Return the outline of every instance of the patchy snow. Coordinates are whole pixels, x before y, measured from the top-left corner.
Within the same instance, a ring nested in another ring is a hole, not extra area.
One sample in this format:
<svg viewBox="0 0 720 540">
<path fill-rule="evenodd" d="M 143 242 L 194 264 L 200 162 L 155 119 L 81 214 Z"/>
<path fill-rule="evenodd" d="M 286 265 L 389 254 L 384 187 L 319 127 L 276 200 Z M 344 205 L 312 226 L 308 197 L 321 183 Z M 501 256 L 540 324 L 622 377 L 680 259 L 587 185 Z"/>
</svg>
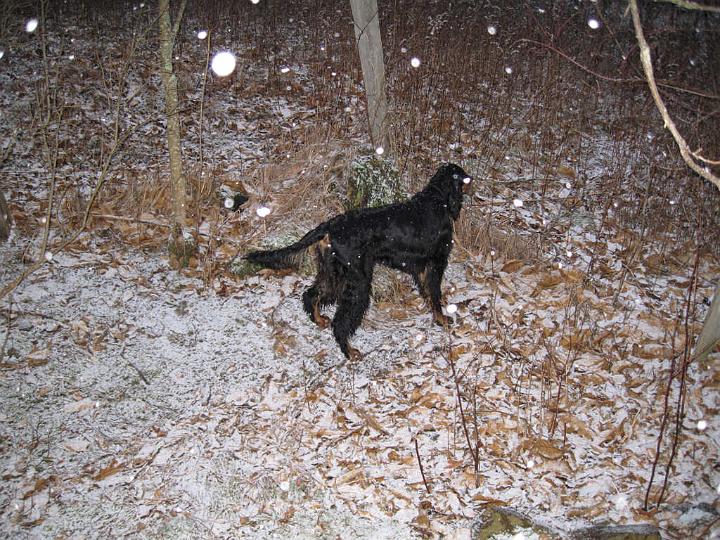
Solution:
<svg viewBox="0 0 720 540">
<path fill-rule="evenodd" d="M 565 531 L 592 523 L 654 523 L 678 537 L 717 517 L 719 473 L 711 464 L 717 453 L 719 393 L 716 373 L 693 364 L 688 371 L 685 427 L 663 507 L 642 511 L 671 364 L 683 349 L 683 308 L 690 283 L 692 245 L 676 235 L 663 239 L 663 258 L 650 250 L 632 252 L 639 234 L 619 219 L 636 193 L 626 187 L 647 165 L 637 156 L 638 146 L 620 138 L 602 117 L 588 127 L 581 155 L 527 156 L 543 138 L 564 137 L 560 125 L 531 129 L 515 111 L 542 111 L 550 104 L 515 95 L 507 111 L 515 133 L 484 108 L 458 104 L 466 125 L 498 149 L 496 163 L 468 158 L 471 173 L 485 183 L 464 213 L 489 219 L 538 242 L 526 258 L 484 258 L 458 246 L 444 285 L 454 326 L 441 330 L 408 282 L 399 282 L 400 295 L 375 302 L 352 343 L 366 355 L 360 364 L 344 363 L 330 332 L 317 329 L 302 310 L 301 295 L 311 278 L 262 274 L 241 279 L 211 268 L 261 238 L 280 235 L 298 218 L 274 199 L 310 188 L 314 200 L 295 209 L 301 220 L 333 210 L 331 196 L 304 181 L 335 164 L 326 134 L 319 138 L 323 153 L 301 155 L 302 133 L 321 124 L 350 123 L 348 141 L 365 129 L 359 85 L 337 67 L 341 34 L 330 27 L 316 35 L 336 38 L 291 49 L 292 31 L 278 41 L 271 56 L 238 46 L 238 67 L 227 79 L 209 78 L 203 118 L 205 170 L 193 180 L 230 175 L 257 190 L 243 215 L 205 208 L 197 232 L 218 245 L 201 244 L 204 259 L 182 274 L 170 269 L 157 246 L 167 231 L 150 233 L 131 220 L 151 221 L 162 215 L 163 192 L 140 189 L 164 184 L 164 124 L 152 116 L 163 109 L 160 98 L 146 89 L 158 86 L 152 47 L 141 48 L 119 94 L 127 98 L 120 125 L 133 133 L 108 188 L 143 204 L 150 198 L 160 202 L 109 225 L 101 221 L 69 251 L 55 250 L 65 230 L 53 228 L 45 265 L 0 303 L 0 445 L 2 532 L 3 536 L 298 537 L 409 538 L 427 535 L 465 535 L 471 519 L 487 506 L 509 505 Z M 57 126 L 60 139 L 84 143 L 59 148 L 59 183 L 82 203 L 98 181 L 96 166 L 114 126 L 110 81 L 97 75 L 95 49 L 107 52 L 106 73 L 120 72 L 124 41 L 70 27 L 46 33 L 51 47 L 74 55 L 59 55 L 66 76 L 67 124 Z M 27 91 L 28 81 L 37 81 L 42 68 L 31 42 L 16 40 L 2 59 L 0 102 L 9 121 L 0 126 L 3 139 L 17 141 L 12 166 L 2 170 L 13 193 L 10 203 L 21 224 L 0 250 L 0 284 L 10 283 L 37 251 L 48 190 L 47 173 L 34 139 L 18 127 L 30 125 L 36 97 Z M 192 32 L 177 61 L 186 111 L 184 152 L 190 164 L 199 156 L 199 103 L 207 43 Z M 419 143 L 405 130 L 414 151 L 407 161 L 481 155 L 480 142 L 436 139 L 436 99 L 427 118 L 434 134 Z M 701 257 L 695 317 L 687 323 L 690 336 L 696 335 L 720 268 L 717 253 Z M 522 82 L 525 68 L 519 58 L 499 58 L 493 72 Z M 610 177 L 624 178 L 607 201 L 607 212 L 593 197 Z M 331 103 L 322 103 L 317 78 L 335 76 Z M 54 218 L 67 226 L 76 200 L 67 195 Z M 495 80 L 477 83 L 493 100 L 507 97 Z M 511 29 L 483 23 L 496 42 Z M 301 57 L 305 48 L 324 53 L 315 66 Z M 428 48 L 422 67 L 435 70 L 435 51 Z M 212 45 L 236 50 L 218 31 Z M 670 434 L 666 434 L 660 466 L 667 462 Z M 441 87 L 432 76 L 418 83 Z M 657 497 L 663 469 L 651 492 Z M 669 402 L 678 398 L 675 380 Z"/>
</svg>

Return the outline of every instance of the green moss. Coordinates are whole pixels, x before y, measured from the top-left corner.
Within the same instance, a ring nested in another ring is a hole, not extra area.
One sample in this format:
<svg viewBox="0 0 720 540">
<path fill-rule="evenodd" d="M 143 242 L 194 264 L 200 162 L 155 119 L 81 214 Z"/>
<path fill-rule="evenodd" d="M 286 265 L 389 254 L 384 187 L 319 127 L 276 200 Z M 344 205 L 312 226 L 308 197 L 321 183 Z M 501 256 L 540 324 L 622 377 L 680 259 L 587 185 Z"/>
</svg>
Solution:
<svg viewBox="0 0 720 540">
<path fill-rule="evenodd" d="M 399 201 L 406 198 L 401 186 L 400 176 L 394 164 L 390 159 L 380 156 L 374 153 L 357 156 L 349 165 L 349 174 L 347 192 L 347 208 L 377 207 Z"/>
<path fill-rule="evenodd" d="M 175 269 L 187 268 L 190 264 L 191 258 L 195 256 L 198 250 L 197 243 L 191 234 L 184 234 L 177 231 L 169 238 L 168 247 L 169 261 L 171 266 Z"/>
</svg>

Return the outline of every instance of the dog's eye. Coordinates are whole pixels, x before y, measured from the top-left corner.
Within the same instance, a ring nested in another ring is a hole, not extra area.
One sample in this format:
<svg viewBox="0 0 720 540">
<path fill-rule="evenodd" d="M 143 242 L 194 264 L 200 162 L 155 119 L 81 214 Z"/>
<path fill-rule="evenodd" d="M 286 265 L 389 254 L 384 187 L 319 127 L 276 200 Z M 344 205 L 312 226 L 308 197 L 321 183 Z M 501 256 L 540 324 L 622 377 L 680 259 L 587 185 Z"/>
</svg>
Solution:
<svg viewBox="0 0 720 540">
<path fill-rule="evenodd" d="M 457 180 L 459 177 L 460 176 L 456 173 L 454 174 L 453 175 L 453 179 Z"/>
</svg>

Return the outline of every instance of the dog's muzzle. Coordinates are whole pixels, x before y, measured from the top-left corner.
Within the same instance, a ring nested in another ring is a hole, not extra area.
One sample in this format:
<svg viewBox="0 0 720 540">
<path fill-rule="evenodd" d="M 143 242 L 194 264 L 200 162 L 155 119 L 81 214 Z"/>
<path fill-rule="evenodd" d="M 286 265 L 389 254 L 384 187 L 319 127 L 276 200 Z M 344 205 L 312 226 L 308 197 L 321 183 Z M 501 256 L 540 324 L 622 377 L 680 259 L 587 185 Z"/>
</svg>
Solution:
<svg viewBox="0 0 720 540">
<path fill-rule="evenodd" d="M 462 190 L 464 194 L 469 194 L 471 189 L 472 182 L 472 178 L 468 176 L 467 176 L 463 178 L 462 183 Z"/>
</svg>

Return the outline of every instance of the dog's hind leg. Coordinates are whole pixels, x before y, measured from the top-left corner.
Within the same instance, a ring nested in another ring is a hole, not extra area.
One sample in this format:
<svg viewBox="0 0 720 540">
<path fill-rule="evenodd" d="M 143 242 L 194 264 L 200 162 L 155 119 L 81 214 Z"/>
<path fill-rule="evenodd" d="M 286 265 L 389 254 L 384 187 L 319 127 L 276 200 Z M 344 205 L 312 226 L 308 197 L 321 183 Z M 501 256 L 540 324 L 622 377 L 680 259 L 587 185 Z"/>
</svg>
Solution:
<svg viewBox="0 0 720 540">
<path fill-rule="evenodd" d="M 317 282 L 303 293 L 303 307 L 310 317 L 310 319 L 322 329 L 328 328 L 330 324 L 330 319 L 321 313 L 321 296 L 319 290 L 320 284 Z"/>
<path fill-rule="evenodd" d="M 371 282 L 366 276 L 358 277 L 353 276 L 353 279 L 348 279 L 340 296 L 338 306 L 332 324 L 334 336 L 343 354 L 351 360 L 356 361 L 362 358 L 360 352 L 349 345 L 348 341 L 360 325 L 370 302 Z"/>
<path fill-rule="evenodd" d="M 325 329 L 329 327 L 330 323 L 330 319 L 321 313 L 321 307 L 334 302 L 333 285 L 329 277 L 332 274 L 331 263 L 328 259 L 327 252 L 330 246 L 330 242 L 329 235 L 326 234 L 315 246 L 315 250 L 318 272 L 315 283 L 303 293 L 303 306 L 313 322 L 317 324 L 321 329 Z"/>
</svg>

